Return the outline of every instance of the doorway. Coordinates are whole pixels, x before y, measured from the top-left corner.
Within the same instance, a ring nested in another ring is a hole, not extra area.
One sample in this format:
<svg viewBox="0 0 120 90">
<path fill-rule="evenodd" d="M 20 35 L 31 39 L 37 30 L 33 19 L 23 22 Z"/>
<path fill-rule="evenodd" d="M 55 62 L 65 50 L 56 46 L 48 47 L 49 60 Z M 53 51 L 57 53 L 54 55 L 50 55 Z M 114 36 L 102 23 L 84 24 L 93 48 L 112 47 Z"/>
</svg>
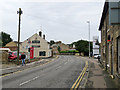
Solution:
<svg viewBox="0 0 120 90">
<path fill-rule="evenodd" d="M 120 75 L 120 36 L 118 39 L 118 46 L 117 44 L 118 50 L 118 72 Z"/>
<path fill-rule="evenodd" d="M 111 75 L 113 75 L 114 69 L 114 65 L 113 67 L 114 63 L 114 46 L 112 44 L 111 51 L 112 58 L 111 63 Z"/>
</svg>

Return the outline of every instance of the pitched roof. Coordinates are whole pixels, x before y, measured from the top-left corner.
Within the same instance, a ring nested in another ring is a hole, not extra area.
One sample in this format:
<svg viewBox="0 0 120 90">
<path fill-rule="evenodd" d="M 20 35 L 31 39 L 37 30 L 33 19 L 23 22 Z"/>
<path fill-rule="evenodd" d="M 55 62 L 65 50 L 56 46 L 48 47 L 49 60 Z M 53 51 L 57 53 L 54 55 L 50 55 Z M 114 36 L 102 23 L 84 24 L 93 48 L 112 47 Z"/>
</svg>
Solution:
<svg viewBox="0 0 120 90">
<path fill-rule="evenodd" d="M 33 37 L 35 36 L 40 38 L 47 42 L 49 44 L 47 40 L 44 39 L 36 33 L 34 34 L 25 40 L 24 39 L 23 43 L 27 40 L 28 40 Z"/>
<path fill-rule="evenodd" d="M 7 47 L 16 47 L 18 43 L 17 41 L 12 41 L 8 43 L 4 46 Z M 21 41 L 20 44 L 22 43 Z"/>
<path fill-rule="evenodd" d="M 5 45 L 5 47 L 9 47 L 18 46 L 16 45 L 18 44 L 13 41 L 9 42 L 9 43 Z"/>
<path fill-rule="evenodd" d="M 102 15 L 99 27 L 100 32 L 101 30 L 105 19 L 109 6 L 109 2 L 105 2 Z"/>
</svg>

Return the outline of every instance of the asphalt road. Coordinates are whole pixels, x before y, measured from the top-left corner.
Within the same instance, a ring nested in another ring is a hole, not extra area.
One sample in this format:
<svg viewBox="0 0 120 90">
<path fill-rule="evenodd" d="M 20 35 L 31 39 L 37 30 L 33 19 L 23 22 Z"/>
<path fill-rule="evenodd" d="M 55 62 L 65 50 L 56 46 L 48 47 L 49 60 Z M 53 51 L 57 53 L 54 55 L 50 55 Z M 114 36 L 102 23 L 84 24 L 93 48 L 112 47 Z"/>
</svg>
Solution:
<svg viewBox="0 0 120 90">
<path fill-rule="evenodd" d="M 83 69 L 85 65 L 85 60 L 83 60 L 83 59 L 79 57 L 79 58 L 76 56 L 66 56 L 63 55 L 59 56 L 59 58 L 49 63 L 44 65 L 31 68 L 27 70 L 25 70 L 21 72 L 12 74 L 8 76 L 2 78 L 2 88 L 71 88 L 74 83 Z"/>
</svg>

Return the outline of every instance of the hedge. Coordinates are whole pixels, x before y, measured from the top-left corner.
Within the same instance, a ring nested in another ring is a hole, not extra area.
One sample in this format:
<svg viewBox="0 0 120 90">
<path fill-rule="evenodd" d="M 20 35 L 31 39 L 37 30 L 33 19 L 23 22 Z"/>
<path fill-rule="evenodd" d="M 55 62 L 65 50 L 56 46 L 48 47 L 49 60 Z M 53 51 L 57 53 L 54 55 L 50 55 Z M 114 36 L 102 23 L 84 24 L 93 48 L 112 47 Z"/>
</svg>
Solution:
<svg viewBox="0 0 120 90">
<path fill-rule="evenodd" d="M 80 51 L 74 50 L 69 50 L 65 51 L 60 51 L 60 53 L 78 53 Z"/>
</svg>

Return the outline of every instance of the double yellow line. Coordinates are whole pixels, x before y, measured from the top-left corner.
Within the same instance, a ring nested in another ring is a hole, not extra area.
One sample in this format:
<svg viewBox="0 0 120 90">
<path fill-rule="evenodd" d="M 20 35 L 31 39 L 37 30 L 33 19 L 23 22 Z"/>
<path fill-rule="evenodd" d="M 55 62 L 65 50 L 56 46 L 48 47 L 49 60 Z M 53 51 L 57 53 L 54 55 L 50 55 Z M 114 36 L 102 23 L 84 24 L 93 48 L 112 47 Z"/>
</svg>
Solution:
<svg viewBox="0 0 120 90">
<path fill-rule="evenodd" d="M 88 65 L 88 61 L 87 60 L 85 66 L 79 76 L 75 82 L 72 86 L 70 90 L 76 90 L 79 86 L 82 79 L 87 69 Z"/>
</svg>

